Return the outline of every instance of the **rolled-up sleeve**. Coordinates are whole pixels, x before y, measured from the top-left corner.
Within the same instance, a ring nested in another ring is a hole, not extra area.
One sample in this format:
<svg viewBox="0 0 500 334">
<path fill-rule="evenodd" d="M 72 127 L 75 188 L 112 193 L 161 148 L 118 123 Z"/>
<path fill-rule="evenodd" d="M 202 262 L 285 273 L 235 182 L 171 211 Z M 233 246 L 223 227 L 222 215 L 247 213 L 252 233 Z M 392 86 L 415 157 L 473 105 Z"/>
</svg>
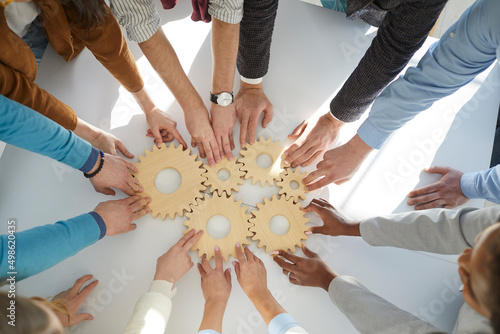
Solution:
<svg viewBox="0 0 500 334">
<path fill-rule="evenodd" d="M 160 27 L 161 21 L 160 16 L 153 1 L 151 0 L 110 0 L 110 7 L 113 14 L 117 19 L 120 25 L 125 28 L 129 40 L 139 43 L 146 41 L 152 37 Z"/>
<path fill-rule="evenodd" d="M 243 0 L 209 0 L 209 6 L 208 11 L 211 16 L 221 21 L 232 24 L 237 24 L 242 20 L 243 16 Z"/>
</svg>

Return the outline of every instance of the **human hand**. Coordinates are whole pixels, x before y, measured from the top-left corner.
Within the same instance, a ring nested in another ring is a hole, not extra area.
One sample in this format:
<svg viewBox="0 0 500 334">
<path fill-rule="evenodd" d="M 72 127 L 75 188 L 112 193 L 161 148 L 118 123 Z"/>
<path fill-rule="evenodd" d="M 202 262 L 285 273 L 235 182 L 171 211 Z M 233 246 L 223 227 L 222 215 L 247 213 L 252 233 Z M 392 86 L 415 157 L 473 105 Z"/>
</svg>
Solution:
<svg viewBox="0 0 500 334">
<path fill-rule="evenodd" d="M 324 155 L 323 160 L 317 164 L 317 170 L 309 174 L 303 180 L 307 191 L 312 191 L 320 188 L 334 182 L 337 184 L 341 184 L 349 180 L 350 180 L 366 157 L 373 149 L 361 140 L 357 134 L 348 143 L 328 151 Z"/>
<path fill-rule="evenodd" d="M 414 210 L 421 210 L 442 207 L 446 209 L 451 209 L 466 203 L 469 199 L 463 194 L 460 183 L 463 173 L 450 167 L 433 166 L 424 170 L 429 173 L 437 173 L 442 175 L 442 177 L 439 181 L 412 191 L 408 195 L 409 199 L 407 203 L 411 206 L 416 205 Z"/>
<path fill-rule="evenodd" d="M 112 200 L 100 203 L 96 207 L 94 211 L 100 215 L 106 226 L 106 236 L 111 236 L 126 233 L 134 230 L 138 227 L 132 221 L 136 220 L 147 214 L 150 210 L 147 204 L 151 202 L 151 197 L 143 198 L 139 196 L 131 196 L 131 197 L 119 200 Z"/>
<path fill-rule="evenodd" d="M 235 247 L 238 262 L 234 261 L 232 263 L 235 268 L 235 272 L 239 283 L 242 289 L 251 300 L 254 298 L 260 297 L 268 292 L 267 281 L 267 273 L 264 265 L 262 261 L 252 253 L 246 246 L 243 251 L 240 244 L 238 242 Z"/>
<path fill-rule="evenodd" d="M 191 142 L 191 147 L 198 147 L 201 159 L 207 157 L 210 167 L 221 161 L 221 157 L 219 147 L 212 128 L 208 114 L 208 112 L 204 106 L 202 110 L 185 112 L 185 120 L 187 128 L 192 137 Z"/>
<path fill-rule="evenodd" d="M 72 326 L 79 323 L 84 320 L 93 320 L 93 315 L 86 313 L 76 313 L 92 290 L 95 288 L 98 283 L 96 279 L 82 289 L 83 284 L 94 277 L 91 275 L 86 275 L 76 280 L 75 284 L 71 288 L 56 295 L 52 300 L 52 301 L 60 304 L 65 307 L 68 312 L 68 315 L 56 309 L 52 308 L 53 311 L 59 319 L 64 327 Z"/>
<path fill-rule="evenodd" d="M 290 283 L 297 285 L 316 287 L 321 287 L 327 291 L 332 280 L 338 276 L 321 258 L 318 254 L 311 251 L 303 244 L 302 249 L 307 258 L 302 258 L 282 250 L 278 251 L 278 254 L 273 257 L 274 261 L 283 269 L 283 273 L 289 277 Z M 289 261 L 289 262 L 284 261 L 283 258 Z"/>
<path fill-rule="evenodd" d="M 236 96 L 235 101 L 236 114 L 240 122 L 240 146 L 245 148 L 247 136 L 250 144 L 255 143 L 256 132 L 260 115 L 264 111 L 264 117 L 262 121 L 262 127 L 266 128 L 273 116 L 273 106 L 265 94 L 261 83 L 255 85 L 246 83 L 242 81 L 240 90 Z"/>
<path fill-rule="evenodd" d="M 232 286 L 231 282 L 230 267 L 224 271 L 223 266 L 222 254 L 217 246 L 215 248 L 215 257 L 216 265 L 213 270 L 206 258 L 204 256 L 198 267 L 201 277 L 201 286 L 206 303 L 211 303 L 216 304 L 220 303 L 225 305 L 229 298 Z"/>
<path fill-rule="evenodd" d="M 99 149 L 106 153 L 108 153 L 117 156 L 117 150 L 119 150 L 125 157 L 130 158 L 134 158 L 134 155 L 130 153 L 123 143 L 119 139 L 113 135 L 107 132 L 103 131 L 99 129 L 97 135 L 94 139 L 89 142 L 94 147 Z"/>
<path fill-rule="evenodd" d="M 311 229 L 304 234 L 311 234 L 316 233 L 334 236 L 344 235 L 349 236 L 361 236 L 359 227 L 360 223 L 359 221 L 355 221 L 342 214 L 324 199 L 320 198 L 321 199 L 315 199 L 308 205 L 301 209 L 306 212 L 314 212 L 318 214 L 323 222 L 323 226 L 316 226 L 309 228 Z"/>
<path fill-rule="evenodd" d="M 174 284 L 193 267 L 193 263 L 188 253 L 191 248 L 201 237 L 203 233 L 203 229 L 195 234 L 195 230 L 193 229 L 187 233 L 173 246 L 164 254 L 157 259 L 156 271 L 154 276 L 154 280 L 162 280 L 170 282 Z"/>
<path fill-rule="evenodd" d="M 155 143 L 158 148 L 161 148 L 161 144 L 164 142 L 169 142 L 176 138 L 185 150 L 188 146 L 176 128 L 177 124 L 169 115 L 163 112 L 156 107 L 146 112 L 145 113 L 147 122 L 149 126 L 146 136 L 153 137 Z"/>
<path fill-rule="evenodd" d="M 92 184 L 95 190 L 106 195 L 115 195 L 115 191 L 110 188 L 112 187 L 118 189 L 131 196 L 138 192 L 142 192 L 144 188 L 140 185 L 139 181 L 132 176 L 129 171 L 138 172 L 137 168 L 132 164 L 119 157 L 105 153 L 105 160 L 102 168 L 100 172 L 89 180 Z M 99 166 L 101 157 L 99 157 L 93 169 L 89 173 L 89 174 L 96 170 Z"/>
<path fill-rule="evenodd" d="M 225 156 L 232 161 L 233 157 L 232 151 L 235 147 L 233 136 L 233 128 L 236 122 L 236 112 L 234 103 L 231 104 L 225 107 L 220 106 L 214 103 L 211 103 L 210 110 L 212 127 L 213 127 L 215 137 L 217 141 L 220 151 L 224 152 Z"/>
<path fill-rule="evenodd" d="M 322 156 L 338 136 L 339 129 L 343 126 L 344 123 L 336 119 L 328 112 L 317 119 L 307 120 L 303 121 L 288 137 L 288 138 L 297 140 L 283 151 L 284 162 L 294 168 L 300 165 L 304 167 L 309 165 Z"/>
</svg>

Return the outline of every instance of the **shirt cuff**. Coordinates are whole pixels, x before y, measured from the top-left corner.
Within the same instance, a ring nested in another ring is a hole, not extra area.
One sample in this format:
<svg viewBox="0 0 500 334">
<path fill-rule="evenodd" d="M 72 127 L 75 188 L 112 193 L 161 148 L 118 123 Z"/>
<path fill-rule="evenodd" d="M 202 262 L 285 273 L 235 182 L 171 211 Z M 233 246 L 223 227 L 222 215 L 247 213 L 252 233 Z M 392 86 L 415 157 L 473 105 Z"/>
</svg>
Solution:
<svg viewBox="0 0 500 334">
<path fill-rule="evenodd" d="M 358 129 L 357 133 L 359 136 L 366 144 L 375 149 L 380 149 L 386 141 L 388 136 L 384 134 L 375 128 L 371 122 L 367 118 Z"/>
<path fill-rule="evenodd" d="M 248 84 L 254 84 L 254 85 L 262 83 L 263 79 L 263 77 L 259 78 L 252 79 L 250 78 L 246 78 L 242 76 L 241 77 L 241 81 L 242 81 Z"/>
<path fill-rule="evenodd" d="M 220 334 L 220 333 L 214 330 L 210 329 L 205 329 L 197 333 L 200 334 Z"/>
<path fill-rule="evenodd" d="M 463 174 L 460 180 L 460 186 L 463 193 L 466 197 L 471 199 L 474 198 L 481 198 L 481 196 L 475 186 L 476 182 L 477 172 L 469 172 Z"/>
<path fill-rule="evenodd" d="M 289 313 L 283 313 L 274 317 L 270 322 L 268 326 L 268 329 L 269 333 L 275 334 L 283 334 L 287 332 L 290 328 L 295 327 L 301 327 Z"/>
<path fill-rule="evenodd" d="M 98 240 L 102 239 L 106 234 L 107 230 L 107 228 L 104 222 L 104 221 L 100 215 L 94 211 L 88 213 L 94 218 L 96 222 L 99 227 L 100 231 L 100 235 Z"/>
<path fill-rule="evenodd" d="M 155 292 L 160 293 L 171 299 L 176 295 L 177 289 L 173 287 L 173 283 L 163 280 L 154 280 L 151 284 L 149 290 L 149 292 Z"/>
<path fill-rule="evenodd" d="M 240 23 L 243 17 L 243 1 L 241 0 L 238 1 L 216 0 L 209 1 L 208 13 L 213 17 L 217 19 L 226 23 L 232 24 L 236 24 Z"/>
<path fill-rule="evenodd" d="M 83 173 L 87 173 L 91 170 L 92 170 L 98 160 L 100 153 L 96 148 L 92 147 L 90 154 L 88 158 L 84 164 L 79 170 L 83 172 Z"/>
</svg>

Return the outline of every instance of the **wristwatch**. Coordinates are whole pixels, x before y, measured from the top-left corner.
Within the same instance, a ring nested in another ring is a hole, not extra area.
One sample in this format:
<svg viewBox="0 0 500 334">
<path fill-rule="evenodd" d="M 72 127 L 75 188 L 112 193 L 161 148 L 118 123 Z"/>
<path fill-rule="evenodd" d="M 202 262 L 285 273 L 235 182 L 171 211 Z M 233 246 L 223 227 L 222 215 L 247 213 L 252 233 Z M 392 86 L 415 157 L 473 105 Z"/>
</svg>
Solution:
<svg viewBox="0 0 500 334">
<path fill-rule="evenodd" d="M 234 102 L 234 97 L 233 93 L 226 92 L 222 92 L 217 95 L 210 93 L 210 101 L 223 107 L 225 107 L 229 105 Z"/>
</svg>

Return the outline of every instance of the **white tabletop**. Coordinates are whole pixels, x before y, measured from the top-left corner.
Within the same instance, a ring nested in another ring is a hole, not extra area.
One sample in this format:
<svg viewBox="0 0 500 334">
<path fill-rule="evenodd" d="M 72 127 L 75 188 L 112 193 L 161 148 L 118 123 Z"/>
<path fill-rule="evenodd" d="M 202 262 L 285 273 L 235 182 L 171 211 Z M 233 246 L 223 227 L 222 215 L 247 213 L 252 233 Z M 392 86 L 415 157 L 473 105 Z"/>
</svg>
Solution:
<svg viewBox="0 0 500 334">
<path fill-rule="evenodd" d="M 499 80 L 483 85 L 484 74 L 462 90 L 423 113 L 393 136 L 384 148 L 369 157 L 353 180 L 341 186 L 332 185 L 309 195 L 306 202 L 317 196 L 324 197 L 353 217 L 360 218 L 412 209 L 406 206 L 406 194 L 417 185 L 427 184 L 438 178 L 421 173 L 422 168 L 430 164 L 447 165 L 467 172 L 487 168 L 489 164 L 499 98 L 487 90 Z M 326 111 L 331 97 L 353 70 L 376 33 L 361 21 L 348 21 L 339 13 L 295 1 L 281 1 L 274 34 L 270 70 L 265 79 L 265 89 L 274 106 L 274 118 L 266 130 L 259 128 L 258 135 L 271 136 L 288 144 L 286 137 L 302 120 Z M 184 217 L 165 221 L 148 215 L 137 221 L 138 229 L 130 234 L 106 238 L 46 271 L 18 283 L 19 292 L 26 296 L 51 296 L 69 287 L 80 276 L 90 273 L 101 281 L 81 310 L 94 313 L 95 319 L 73 327 L 73 333 L 120 333 L 126 325 L 136 301 L 148 288 L 154 273 L 156 259 L 173 245 L 182 234 Z M 360 239 L 344 237 L 333 238 L 315 235 L 306 244 L 318 252 L 338 273 L 354 276 L 376 293 L 406 310 L 422 317 L 443 329 L 451 331 L 463 300 L 459 295 L 452 301 L 440 297 L 445 290 L 455 292 L 459 285 L 456 258 L 388 248 L 373 248 Z M 95 193 L 90 183 L 79 172 L 51 160 L 8 145 L 0 161 L 0 210 L 3 221 L 15 217 L 20 231 L 66 219 L 92 210 L 98 203 L 113 198 Z M 49 48 L 41 64 L 37 80 L 39 85 L 74 108 L 81 118 L 118 136 L 136 157 L 152 147 L 152 140 L 144 136 L 147 126 L 139 108 L 131 98 L 87 50 L 68 65 Z M 250 247 L 264 262 L 268 271 L 268 284 L 284 307 L 311 333 L 356 333 L 354 329 L 321 289 L 299 287 L 289 284 L 278 266 L 253 241 Z M 210 25 L 190 22 L 190 2 L 184 1 L 171 11 L 160 10 L 165 30 L 193 83 L 208 105 L 211 76 Z M 173 311 L 168 324 L 168 333 L 193 333 L 197 331 L 202 315 L 204 300 L 201 292 L 199 273 L 193 268 L 177 285 L 178 292 L 173 301 Z M 265 333 L 266 327 L 251 303 L 242 292 L 233 273 L 233 289 L 225 315 L 223 333 Z M 181 110 L 166 87 L 153 71 L 135 43 L 130 43 L 150 93 L 161 108 L 173 116 L 183 137 L 189 142 Z M 251 206 L 278 191 L 277 186 L 261 188 L 247 181 L 236 197 Z M 343 129 L 342 142 L 354 134 L 358 122 Z M 446 138 L 422 143 L 432 137 L 433 129 L 442 129 Z M 498 77 L 500 70 L 496 64 L 487 81 Z M 470 201 L 471 206 L 483 206 L 483 201 Z M 235 125 L 235 138 L 238 143 L 239 125 Z M 319 224 L 319 219 L 311 215 L 312 224 Z M 194 262 L 198 262 L 197 254 L 191 253 Z"/>
</svg>

